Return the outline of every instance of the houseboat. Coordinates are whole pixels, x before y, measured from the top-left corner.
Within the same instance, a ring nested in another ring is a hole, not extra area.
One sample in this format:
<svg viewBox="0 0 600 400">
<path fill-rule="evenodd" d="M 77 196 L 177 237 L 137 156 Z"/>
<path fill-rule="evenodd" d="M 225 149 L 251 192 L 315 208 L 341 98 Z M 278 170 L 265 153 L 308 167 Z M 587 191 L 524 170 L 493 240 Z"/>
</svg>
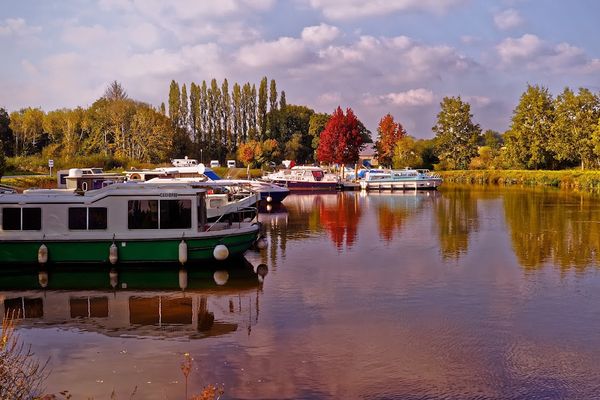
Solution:
<svg viewBox="0 0 600 400">
<path fill-rule="evenodd" d="M 50 190 L 34 190 L 18 194 L 0 194 L 0 264 L 21 263 L 137 263 L 164 262 L 189 263 L 213 260 L 221 260 L 242 254 L 254 244 L 259 237 L 260 225 L 256 222 L 237 222 L 225 221 L 207 222 L 207 189 L 188 184 L 162 184 L 146 185 L 123 183 L 117 183 L 95 190 L 88 191 Z"/>
<path fill-rule="evenodd" d="M 291 191 L 295 190 L 299 191 L 306 190 L 304 191 L 319 190 L 334 191 L 340 186 L 340 178 L 335 174 L 325 172 L 322 168 L 314 166 L 295 166 L 290 169 L 283 169 L 276 172 L 265 175 L 262 179 L 267 182 L 273 183 L 287 188 Z"/>
<path fill-rule="evenodd" d="M 432 174 L 428 169 L 415 169 L 407 168 L 402 170 L 371 170 L 367 172 L 362 180 L 360 180 L 360 185 L 362 190 L 402 190 L 413 189 L 417 190 L 432 189 L 436 189 L 442 182 L 442 177 Z"/>
</svg>

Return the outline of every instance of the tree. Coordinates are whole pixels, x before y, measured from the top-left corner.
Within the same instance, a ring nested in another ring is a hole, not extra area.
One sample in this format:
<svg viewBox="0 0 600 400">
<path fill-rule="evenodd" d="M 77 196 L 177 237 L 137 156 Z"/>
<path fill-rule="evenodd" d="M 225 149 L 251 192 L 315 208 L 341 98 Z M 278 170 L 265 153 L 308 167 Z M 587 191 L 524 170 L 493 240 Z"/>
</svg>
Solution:
<svg viewBox="0 0 600 400">
<path fill-rule="evenodd" d="M 263 139 L 265 138 L 267 127 L 267 77 L 263 77 L 260 83 L 258 95 L 258 100 L 257 119 L 260 138 Z"/>
<path fill-rule="evenodd" d="M 595 157 L 593 140 L 592 136 L 600 115 L 600 102 L 597 96 L 592 93 L 587 89 L 580 88 L 577 95 L 567 87 L 563 92 L 554 100 L 555 117 L 551 129 L 551 140 L 547 147 L 554 153 L 555 158 L 560 161 L 580 164 L 581 169 L 591 166 L 592 161 Z"/>
<path fill-rule="evenodd" d="M 527 90 L 522 94 L 518 105 L 514 110 L 510 128 L 504 135 L 507 156 L 515 166 L 531 169 L 548 168 L 552 163 L 553 159 L 548 145 L 551 140 L 551 130 L 554 119 L 554 107 L 552 98 L 547 88 L 528 85 Z"/>
<path fill-rule="evenodd" d="M 363 139 L 359 127 L 359 121 L 354 114 L 351 108 L 347 108 L 345 116 L 340 106 L 338 106 L 321 134 L 319 146 L 317 150 L 317 159 L 321 162 L 337 163 L 341 164 L 354 163 L 358 161 L 359 152 L 363 143 Z"/>
<path fill-rule="evenodd" d="M 391 165 L 395 168 L 410 167 L 417 168 L 423 165 L 423 160 L 418 149 L 417 142 L 413 137 L 407 135 L 402 137 L 393 144 L 392 157 Z"/>
<path fill-rule="evenodd" d="M 4 151 L 7 156 L 14 156 L 13 146 L 14 138 L 12 130 L 10 128 L 10 118 L 7 112 L 4 108 L 0 108 L 0 139 L 4 144 Z"/>
<path fill-rule="evenodd" d="M 235 144 L 236 148 L 240 145 L 243 135 L 243 128 L 242 130 L 243 122 L 242 95 L 241 88 L 239 84 L 235 83 L 233 87 L 232 96 L 232 130 L 233 140 Z"/>
<path fill-rule="evenodd" d="M 40 150 L 40 145 L 44 144 L 43 140 L 43 124 L 44 112 L 38 108 L 27 108 L 10 114 L 10 123 L 9 127 L 14 135 L 15 143 L 14 147 L 15 155 L 30 155 Z"/>
<path fill-rule="evenodd" d="M 388 113 L 380 121 L 378 127 L 379 138 L 376 142 L 375 146 L 377 151 L 377 156 L 380 164 L 386 166 L 392 165 L 392 159 L 394 155 L 394 149 L 399 140 L 406 136 L 406 132 L 400 123 L 396 123 L 392 115 Z"/>
<path fill-rule="evenodd" d="M 1 141 L 0 139 L 0 178 L 2 177 L 6 169 L 6 164 L 4 148 L 2 139 Z"/>
<path fill-rule="evenodd" d="M 448 163 L 448 168 L 459 169 L 464 169 L 468 168 L 471 159 L 477 155 L 477 143 L 481 130 L 478 124 L 473 123 L 469 104 L 462 101 L 460 97 L 445 97 L 440 104 L 441 109 L 437 116 L 437 123 L 432 129 L 436 134 L 437 150 L 440 160 Z"/>
<path fill-rule="evenodd" d="M 189 109 L 187 91 L 186 86 L 187 85 L 183 84 L 181 90 L 180 101 L 179 122 L 179 126 L 186 132 L 188 131 L 189 121 L 188 122 L 189 113 Z"/>
<path fill-rule="evenodd" d="M 200 138 L 201 119 L 200 104 L 200 87 L 193 82 L 192 82 L 190 86 L 190 108 L 189 121 L 191 129 L 192 141 L 197 144 Z"/>
<path fill-rule="evenodd" d="M 170 85 L 169 94 L 168 106 L 169 116 L 171 120 L 173 127 L 179 127 L 180 125 L 181 96 L 180 93 L 179 85 L 176 81 L 172 80 Z"/>
<path fill-rule="evenodd" d="M 331 116 L 325 113 L 316 113 L 311 116 L 309 122 L 309 130 L 308 132 L 311 137 L 311 146 L 314 152 L 316 151 L 319 145 L 320 137 L 321 133 L 325 128 Z"/>
<path fill-rule="evenodd" d="M 120 83 L 116 81 L 111 82 L 105 91 L 103 97 L 109 100 L 125 100 L 129 98 L 125 90 Z"/>
</svg>

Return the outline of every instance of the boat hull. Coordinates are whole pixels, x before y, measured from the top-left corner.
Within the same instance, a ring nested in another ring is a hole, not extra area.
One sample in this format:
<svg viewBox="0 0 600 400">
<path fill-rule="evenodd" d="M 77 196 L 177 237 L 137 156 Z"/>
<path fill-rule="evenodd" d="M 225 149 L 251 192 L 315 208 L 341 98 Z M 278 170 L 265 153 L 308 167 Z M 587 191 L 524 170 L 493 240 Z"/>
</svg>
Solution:
<svg viewBox="0 0 600 400">
<path fill-rule="evenodd" d="M 261 197 L 261 201 L 268 202 L 267 198 L 271 196 L 271 200 L 270 202 L 276 203 L 281 202 L 286 198 L 289 193 L 289 189 L 288 191 L 271 191 L 273 192 L 261 191 L 260 193 Z"/>
<path fill-rule="evenodd" d="M 216 245 L 223 244 L 229 249 L 229 258 L 241 255 L 253 245 L 258 238 L 260 227 L 256 224 L 254 228 L 241 233 L 205 236 L 193 238 L 145 239 L 102 240 L 44 240 L 43 244 L 48 248 L 48 264 L 75 263 L 92 263 L 96 264 L 109 263 L 109 250 L 113 242 L 118 247 L 118 264 L 139 263 L 166 263 L 179 262 L 179 245 L 182 239 L 187 243 L 187 263 L 214 261 L 213 251 Z M 3 264 L 13 263 L 32 264 L 38 264 L 38 251 L 42 243 L 41 241 L 1 241 L 0 246 L 0 259 Z"/>
<path fill-rule="evenodd" d="M 273 181 L 273 183 L 280 185 L 287 188 L 291 191 L 333 191 L 338 190 L 339 182 L 326 182 L 296 181 Z"/>
<path fill-rule="evenodd" d="M 364 180 L 360 182 L 361 189 L 366 190 L 435 190 L 443 182 L 438 179 L 420 179 L 418 180 L 405 180 L 401 181 L 389 180 L 368 181 Z"/>
</svg>

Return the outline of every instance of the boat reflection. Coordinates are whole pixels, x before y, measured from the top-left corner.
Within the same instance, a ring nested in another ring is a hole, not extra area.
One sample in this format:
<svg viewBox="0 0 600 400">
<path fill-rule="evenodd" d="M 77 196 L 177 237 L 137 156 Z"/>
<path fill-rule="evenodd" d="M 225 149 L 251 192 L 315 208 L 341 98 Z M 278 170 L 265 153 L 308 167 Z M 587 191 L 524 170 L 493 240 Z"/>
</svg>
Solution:
<svg viewBox="0 0 600 400">
<path fill-rule="evenodd" d="M 110 336 L 123 336 L 196 339 L 223 335 L 239 331 L 251 332 L 252 325 L 258 322 L 259 307 L 263 281 L 267 272 L 264 265 L 259 265 L 256 273 L 251 265 L 245 264 L 225 270 L 191 270 L 171 268 L 142 269 L 74 268 L 39 271 L 27 270 L 4 272 L 0 276 L 0 316 L 6 316 L 20 319 L 19 326 L 53 327 L 91 331 Z"/>
</svg>

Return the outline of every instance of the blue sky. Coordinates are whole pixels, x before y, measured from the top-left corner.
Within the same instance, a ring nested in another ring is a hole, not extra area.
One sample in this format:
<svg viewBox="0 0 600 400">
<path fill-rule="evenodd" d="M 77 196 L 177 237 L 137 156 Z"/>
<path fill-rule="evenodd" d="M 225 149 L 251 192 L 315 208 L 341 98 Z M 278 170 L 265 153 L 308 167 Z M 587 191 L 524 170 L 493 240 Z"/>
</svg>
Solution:
<svg viewBox="0 0 600 400">
<path fill-rule="evenodd" d="M 285 90 L 288 103 L 307 105 L 319 112 L 332 112 L 337 106 L 350 107 L 373 133 L 380 118 L 388 112 L 403 124 L 410 135 L 429 138 L 443 96 L 460 96 L 471 104 L 474 120 L 484 129 L 507 130 L 512 112 L 527 83 L 545 85 L 556 96 L 565 86 L 584 87 L 600 93 L 600 23 L 600 2 L 593 0 L 558 1 L 536 0 L 222 0 L 71 0 L 53 1 L 25 0 L 5 2 L 0 10 L 0 106 L 12 111 L 31 105 L 48 111 L 59 108 L 91 105 L 114 79 L 122 83 L 131 97 L 157 106 L 166 99 L 171 78 L 188 85 L 211 79 L 258 83 L 263 75 L 276 80 L 279 90 Z"/>
</svg>

